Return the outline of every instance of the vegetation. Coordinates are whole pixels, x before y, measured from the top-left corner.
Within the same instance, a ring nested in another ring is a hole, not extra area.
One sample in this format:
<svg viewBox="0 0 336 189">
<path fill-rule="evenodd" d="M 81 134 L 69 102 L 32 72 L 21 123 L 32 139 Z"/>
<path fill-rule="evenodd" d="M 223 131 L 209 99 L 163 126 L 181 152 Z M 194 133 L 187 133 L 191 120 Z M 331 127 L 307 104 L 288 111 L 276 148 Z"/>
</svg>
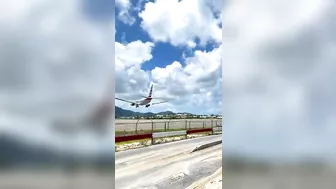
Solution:
<svg viewBox="0 0 336 189">
<path fill-rule="evenodd" d="M 116 106 L 115 109 L 115 118 L 118 119 L 131 119 L 129 118 L 138 119 L 142 118 L 145 119 L 190 119 L 203 119 L 208 117 L 210 116 L 204 115 L 196 115 L 189 113 L 185 112 L 181 113 L 175 113 L 171 111 L 159 112 L 160 113 L 145 112 L 147 113 L 135 112 L 130 110 L 126 110 Z M 211 114 L 211 117 L 217 117 L 213 114 Z"/>
</svg>

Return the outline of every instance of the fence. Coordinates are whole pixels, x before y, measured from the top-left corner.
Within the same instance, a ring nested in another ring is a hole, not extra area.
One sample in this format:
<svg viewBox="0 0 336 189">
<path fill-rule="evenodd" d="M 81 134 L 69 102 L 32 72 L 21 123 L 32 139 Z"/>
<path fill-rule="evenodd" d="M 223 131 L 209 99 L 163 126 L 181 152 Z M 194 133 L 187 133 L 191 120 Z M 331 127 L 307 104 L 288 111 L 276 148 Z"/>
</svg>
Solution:
<svg viewBox="0 0 336 189">
<path fill-rule="evenodd" d="M 222 126 L 222 119 L 201 119 L 197 120 L 183 119 L 156 120 L 144 120 L 138 119 L 140 120 L 116 120 L 115 126 L 115 130 L 116 136 L 132 135 L 137 134 L 147 134 L 159 132 L 166 132 L 173 131 L 188 130 L 209 128 L 220 127 Z"/>
<path fill-rule="evenodd" d="M 175 120 L 161 121 L 157 120 L 153 121 L 154 120 L 140 122 L 138 119 L 135 123 L 116 122 L 116 133 L 115 142 L 121 142 L 134 140 L 147 139 L 151 139 L 153 145 L 156 138 L 174 136 L 179 136 L 184 135 L 186 139 L 188 134 L 192 134 L 204 132 L 210 132 L 214 134 L 222 131 L 222 119 L 217 119 L 215 120 Z"/>
</svg>

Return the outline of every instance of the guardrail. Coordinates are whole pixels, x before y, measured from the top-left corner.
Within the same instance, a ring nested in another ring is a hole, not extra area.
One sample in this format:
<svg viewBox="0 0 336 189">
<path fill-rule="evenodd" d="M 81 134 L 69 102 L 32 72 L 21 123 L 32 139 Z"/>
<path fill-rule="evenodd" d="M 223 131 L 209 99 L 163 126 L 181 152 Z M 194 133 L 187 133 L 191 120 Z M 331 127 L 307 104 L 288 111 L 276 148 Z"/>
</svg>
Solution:
<svg viewBox="0 0 336 189">
<path fill-rule="evenodd" d="M 156 122 L 152 120 L 151 121 L 146 123 L 146 128 L 148 127 L 151 129 L 147 130 L 134 130 L 138 132 L 133 132 L 126 134 L 122 132 L 120 133 L 117 132 L 117 122 L 116 125 L 116 134 L 115 141 L 116 143 L 121 142 L 131 141 L 134 140 L 151 139 L 152 144 L 154 144 L 155 139 L 163 137 L 182 136 L 188 137 L 188 135 L 199 133 L 203 133 L 207 132 L 213 134 L 215 134 L 222 131 L 222 124 L 221 120 L 215 120 L 217 121 L 210 120 L 212 124 L 210 125 L 205 124 L 205 120 L 201 121 L 197 121 L 200 123 L 201 127 L 196 127 L 190 123 L 194 122 L 194 120 L 188 121 L 190 120 L 184 120 L 184 128 L 180 126 L 175 125 L 174 130 L 170 130 L 168 129 L 167 124 L 163 124 L 166 126 L 165 129 L 161 130 L 156 129 L 154 125 L 156 123 L 162 123 L 162 122 Z M 136 128 L 139 129 L 139 121 L 137 121 L 136 124 Z M 167 123 L 168 122 L 164 122 L 163 123 Z M 170 121 L 169 119 L 168 124 Z M 172 129 L 172 127 L 169 128 Z"/>
<path fill-rule="evenodd" d="M 153 120 L 116 120 L 115 128 L 116 136 L 128 135 L 141 134 L 159 132 L 165 132 L 183 130 L 199 129 L 208 128 L 212 128 L 218 126 L 222 126 L 222 119 L 202 119 L 198 120 L 182 119 L 176 119 L 164 120 L 157 119 Z"/>
</svg>

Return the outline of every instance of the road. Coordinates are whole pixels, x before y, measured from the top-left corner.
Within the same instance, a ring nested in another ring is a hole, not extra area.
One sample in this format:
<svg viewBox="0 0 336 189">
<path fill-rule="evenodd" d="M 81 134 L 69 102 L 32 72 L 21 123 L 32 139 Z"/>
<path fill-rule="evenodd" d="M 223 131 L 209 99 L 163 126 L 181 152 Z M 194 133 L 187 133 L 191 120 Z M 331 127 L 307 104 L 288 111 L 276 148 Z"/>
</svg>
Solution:
<svg viewBox="0 0 336 189">
<path fill-rule="evenodd" d="M 303 189 L 334 189 L 336 184 L 335 180 L 336 176 L 336 170 L 313 171 L 309 171 L 298 168 L 272 168 L 268 171 L 263 172 L 254 170 L 234 171 L 229 171 L 224 169 L 223 188 L 251 189 Z"/>
<path fill-rule="evenodd" d="M 199 138 L 175 142 L 138 149 L 121 152 L 116 152 L 115 173 L 115 180 L 116 188 L 120 189 L 125 188 L 175 188 L 173 189 L 185 188 L 197 181 L 212 174 L 222 166 L 222 145 L 218 145 L 196 152 L 190 153 L 196 146 L 214 141 L 221 140 L 222 135 L 213 135 Z"/>
<path fill-rule="evenodd" d="M 53 170 L 48 168 L 43 170 L 35 170 L 33 168 L 25 170 L 6 170 L 6 172 L 2 171 L 0 173 L 0 188 L 25 189 L 90 189 L 94 188 L 105 189 L 109 189 L 114 188 L 114 179 L 113 181 L 114 174 L 113 170 L 106 172 L 101 172 L 93 170 L 83 170 L 72 173 L 62 170 Z"/>
<path fill-rule="evenodd" d="M 145 120 L 127 119 L 116 119 L 115 124 L 115 130 L 118 131 L 133 131 L 135 130 L 137 121 L 138 121 L 137 129 L 140 130 L 148 130 L 152 129 L 152 120 L 153 122 L 153 128 L 156 129 L 161 129 L 168 128 L 172 129 L 183 128 L 199 128 L 206 127 L 211 127 L 212 125 L 221 124 L 222 121 L 219 119 L 175 119 L 171 120 L 167 119 L 161 119 Z"/>
<path fill-rule="evenodd" d="M 187 188 L 185 189 L 222 189 L 222 182 L 223 176 L 222 171 L 222 167 L 220 167 L 216 172 L 208 177 L 205 178 L 200 180 Z"/>
</svg>

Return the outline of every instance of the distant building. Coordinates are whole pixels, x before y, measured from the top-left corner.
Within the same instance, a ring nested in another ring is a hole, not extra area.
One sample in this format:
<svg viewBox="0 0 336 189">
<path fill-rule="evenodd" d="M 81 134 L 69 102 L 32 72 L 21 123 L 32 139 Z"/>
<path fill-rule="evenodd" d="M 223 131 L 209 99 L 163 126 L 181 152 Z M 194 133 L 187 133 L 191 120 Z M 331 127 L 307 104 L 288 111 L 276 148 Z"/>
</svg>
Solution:
<svg viewBox="0 0 336 189">
<path fill-rule="evenodd" d="M 176 117 L 185 119 L 186 117 L 187 119 L 188 114 L 179 113 L 175 115 L 177 116 Z"/>
</svg>

